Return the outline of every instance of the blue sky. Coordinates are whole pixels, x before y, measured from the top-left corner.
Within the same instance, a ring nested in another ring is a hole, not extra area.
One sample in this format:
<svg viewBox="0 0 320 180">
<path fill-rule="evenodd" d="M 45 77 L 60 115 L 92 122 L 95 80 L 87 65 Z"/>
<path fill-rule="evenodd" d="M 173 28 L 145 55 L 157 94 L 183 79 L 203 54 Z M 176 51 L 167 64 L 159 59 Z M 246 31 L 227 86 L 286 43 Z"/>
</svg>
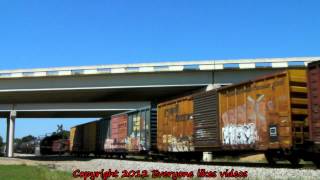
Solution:
<svg viewBox="0 0 320 180">
<path fill-rule="evenodd" d="M 318 9 L 320 5 L 320 1 L 315 0 L 303 1 L 294 0 L 236 1 L 226 0 L 222 1 L 206 0 L 198 1 L 174 0 L 166 0 L 140 1 L 124 0 L 84 1 L 78 0 L 32 1 L 19 1 L 1 0 L 0 5 L 0 69 L 32 68 L 39 67 L 65 66 L 128 63 L 156 62 L 163 61 L 248 58 L 269 57 L 320 56 L 320 21 Z M 16 135 L 19 137 L 31 133 L 37 135 L 55 130 L 57 124 L 65 121 L 65 128 L 87 120 L 55 120 L 47 121 L 41 120 L 17 119 Z M 0 123 L 0 136 L 4 135 L 5 120 Z"/>
</svg>

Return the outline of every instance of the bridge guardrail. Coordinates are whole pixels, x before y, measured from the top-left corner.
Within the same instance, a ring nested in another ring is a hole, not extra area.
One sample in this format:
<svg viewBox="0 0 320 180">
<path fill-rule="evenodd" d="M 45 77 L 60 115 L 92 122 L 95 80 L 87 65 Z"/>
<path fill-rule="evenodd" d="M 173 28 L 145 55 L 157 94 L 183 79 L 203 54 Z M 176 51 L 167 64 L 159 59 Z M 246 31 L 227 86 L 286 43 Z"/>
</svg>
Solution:
<svg viewBox="0 0 320 180">
<path fill-rule="evenodd" d="M 320 60 L 320 57 L 295 57 L 291 58 L 275 58 L 253 59 L 225 60 L 218 60 L 196 61 L 174 62 L 155 63 L 139 64 L 108 65 L 90 66 L 69 67 L 51 68 L 31 69 L 9 70 L 4 70 L 0 71 L 0 78 L 10 78 L 33 77 L 60 76 L 88 75 L 93 74 L 105 74 L 128 73 L 164 72 L 192 71 L 213 70 L 236 69 L 254 69 L 281 68 L 306 67 L 308 63 L 313 61 Z"/>
</svg>

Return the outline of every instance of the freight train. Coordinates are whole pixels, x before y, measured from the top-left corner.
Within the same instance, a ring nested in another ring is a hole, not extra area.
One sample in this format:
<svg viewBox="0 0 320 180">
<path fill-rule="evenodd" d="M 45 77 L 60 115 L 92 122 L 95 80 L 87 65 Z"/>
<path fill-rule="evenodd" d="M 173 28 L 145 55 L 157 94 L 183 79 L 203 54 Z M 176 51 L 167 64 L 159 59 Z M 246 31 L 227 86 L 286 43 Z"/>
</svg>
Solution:
<svg viewBox="0 0 320 180">
<path fill-rule="evenodd" d="M 180 159 L 193 159 L 200 160 L 204 152 L 209 152 L 215 155 L 227 154 L 232 155 L 238 155 L 244 153 L 264 153 L 269 163 L 274 164 L 278 160 L 288 159 L 292 164 L 297 165 L 301 159 L 313 161 L 318 167 L 320 163 L 320 113 L 319 109 L 320 101 L 320 61 L 309 64 L 307 71 L 303 69 L 287 70 L 241 83 L 223 87 L 204 92 L 198 92 L 159 103 L 156 107 L 147 107 L 136 110 L 114 115 L 109 119 L 104 119 L 73 127 L 70 134 L 70 152 L 77 155 L 89 155 L 89 154 L 125 157 L 127 154 L 138 153 L 147 157 L 158 158 L 168 157 Z"/>
</svg>

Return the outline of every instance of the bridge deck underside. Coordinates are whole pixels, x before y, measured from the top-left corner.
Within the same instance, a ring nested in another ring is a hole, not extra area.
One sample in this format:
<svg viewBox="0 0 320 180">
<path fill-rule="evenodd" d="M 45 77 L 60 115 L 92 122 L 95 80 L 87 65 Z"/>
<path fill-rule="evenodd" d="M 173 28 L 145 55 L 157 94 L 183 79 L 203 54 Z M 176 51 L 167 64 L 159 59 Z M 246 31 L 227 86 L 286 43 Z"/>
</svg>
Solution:
<svg viewBox="0 0 320 180">
<path fill-rule="evenodd" d="M 269 74 L 276 71 L 281 71 L 282 69 L 253 69 L 249 70 L 234 70 L 212 71 L 193 71 L 175 72 L 153 73 L 121 74 L 113 74 L 78 76 L 40 77 L 8 79 L 0 79 L 0 116 L 7 117 L 10 110 L 16 110 L 19 117 L 103 117 L 129 109 L 140 108 L 136 106 L 128 106 L 121 108 L 118 103 L 117 108 L 113 107 L 111 102 L 136 102 L 145 101 L 155 103 L 187 94 L 191 92 L 202 90 L 209 84 L 224 84 L 237 83 L 263 75 Z M 104 102 L 109 103 L 107 108 L 101 107 L 95 109 L 95 103 Z M 69 107 L 71 103 L 87 103 L 87 106 L 78 108 L 78 105 L 74 107 Z M 27 109 L 17 109 L 17 107 L 26 107 L 25 103 L 29 105 Z M 48 110 L 41 108 L 41 103 L 45 105 Z M 58 103 L 61 107 L 57 108 Z M 1 109 L 1 107 L 8 107 Z"/>
</svg>

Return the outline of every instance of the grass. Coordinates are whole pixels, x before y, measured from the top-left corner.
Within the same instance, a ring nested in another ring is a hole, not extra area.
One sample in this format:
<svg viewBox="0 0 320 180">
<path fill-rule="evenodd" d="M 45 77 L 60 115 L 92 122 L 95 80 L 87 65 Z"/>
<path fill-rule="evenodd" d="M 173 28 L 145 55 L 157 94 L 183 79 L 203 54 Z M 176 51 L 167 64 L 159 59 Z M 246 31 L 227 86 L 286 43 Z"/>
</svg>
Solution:
<svg viewBox="0 0 320 180">
<path fill-rule="evenodd" d="M 63 172 L 54 170 L 50 170 L 49 168 L 42 166 L 37 166 L 17 165 L 0 165 L 0 179 L 13 180 L 69 180 L 73 179 L 71 173 Z"/>
</svg>

